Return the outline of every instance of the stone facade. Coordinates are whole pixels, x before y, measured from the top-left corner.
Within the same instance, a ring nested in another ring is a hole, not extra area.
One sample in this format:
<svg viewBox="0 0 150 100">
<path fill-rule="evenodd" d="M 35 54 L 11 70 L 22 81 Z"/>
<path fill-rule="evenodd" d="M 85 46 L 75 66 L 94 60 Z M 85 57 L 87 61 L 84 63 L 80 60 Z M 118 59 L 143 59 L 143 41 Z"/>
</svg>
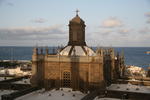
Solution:
<svg viewBox="0 0 150 100">
<path fill-rule="evenodd" d="M 86 43 L 85 40 L 85 25 L 83 20 L 77 15 L 70 21 L 69 26 L 69 40 L 68 44 L 65 48 L 59 49 L 57 54 L 54 55 L 50 54 L 47 48 L 45 48 L 45 53 L 43 53 L 43 48 L 34 48 L 33 54 L 32 57 L 32 76 L 31 81 L 32 85 L 37 86 L 43 87 L 47 89 L 65 87 L 69 87 L 73 89 L 74 90 L 80 90 L 85 92 L 95 90 L 93 89 L 103 88 L 114 80 L 120 77 L 122 69 L 124 65 L 123 63 L 123 59 L 118 55 L 119 56 L 116 56 L 113 49 L 107 49 L 105 50 L 101 48 L 96 51 L 96 52 L 92 51 L 92 53 L 90 56 L 88 50 L 92 50 L 93 49 L 87 49 Z M 64 51 L 67 46 L 72 46 L 67 48 L 71 48 L 67 54 L 69 55 L 64 55 L 60 52 Z M 83 48 L 84 55 L 81 54 L 79 48 L 80 46 L 82 50 Z M 75 48 L 76 45 L 76 50 Z"/>
<path fill-rule="evenodd" d="M 32 71 L 33 71 L 32 82 L 34 85 L 38 85 L 44 87 L 48 89 L 55 87 L 70 87 L 74 89 L 75 90 L 87 90 L 92 89 L 96 87 L 102 87 L 104 82 L 103 73 L 103 58 L 101 55 L 93 57 L 85 56 L 73 56 L 69 57 L 67 56 L 49 55 L 45 55 L 39 54 L 41 55 L 33 55 L 32 62 L 33 62 Z"/>
</svg>

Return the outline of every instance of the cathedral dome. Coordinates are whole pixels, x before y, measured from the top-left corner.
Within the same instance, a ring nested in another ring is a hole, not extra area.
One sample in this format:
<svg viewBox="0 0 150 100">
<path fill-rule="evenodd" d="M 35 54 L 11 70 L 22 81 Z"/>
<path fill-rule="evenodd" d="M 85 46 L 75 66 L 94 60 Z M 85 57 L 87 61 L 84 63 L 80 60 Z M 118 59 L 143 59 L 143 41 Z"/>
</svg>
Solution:
<svg viewBox="0 0 150 100">
<path fill-rule="evenodd" d="M 68 45 L 64 48 L 58 53 L 59 55 L 70 56 L 75 56 L 73 55 L 78 56 L 95 56 L 95 52 L 90 48 L 87 45 L 86 47 L 85 36 L 85 29 L 86 25 L 85 25 L 83 20 L 78 16 L 78 10 L 75 12 L 77 12 L 76 16 L 71 20 L 70 19 L 69 28 L 69 40 Z"/>
<path fill-rule="evenodd" d="M 84 23 L 84 22 L 77 14 L 70 22 L 80 23 Z"/>
<path fill-rule="evenodd" d="M 68 55 L 72 56 L 74 55 L 77 56 L 87 56 L 87 55 L 91 56 L 95 56 L 95 52 L 90 48 L 86 46 L 67 46 L 61 50 L 59 54 L 59 55 L 70 56 Z"/>
</svg>

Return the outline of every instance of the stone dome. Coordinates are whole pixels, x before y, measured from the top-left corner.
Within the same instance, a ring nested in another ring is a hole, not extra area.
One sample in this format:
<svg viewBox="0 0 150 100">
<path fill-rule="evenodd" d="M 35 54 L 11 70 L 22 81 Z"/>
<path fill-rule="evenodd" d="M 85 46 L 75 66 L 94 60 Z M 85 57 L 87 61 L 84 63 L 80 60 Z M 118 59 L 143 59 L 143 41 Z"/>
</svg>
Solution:
<svg viewBox="0 0 150 100">
<path fill-rule="evenodd" d="M 61 50 L 59 54 L 59 55 L 70 56 L 68 55 L 72 56 L 74 55 L 77 56 L 87 56 L 87 55 L 91 56 L 95 56 L 96 55 L 94 51 L 90 48 L 86 46 L 67 46 Z"/>
<path fill-rule="evenodd" d="M 84 22 L 77 14 L 70 22 L 80 23 L 84 23 Z"/>
</svg>

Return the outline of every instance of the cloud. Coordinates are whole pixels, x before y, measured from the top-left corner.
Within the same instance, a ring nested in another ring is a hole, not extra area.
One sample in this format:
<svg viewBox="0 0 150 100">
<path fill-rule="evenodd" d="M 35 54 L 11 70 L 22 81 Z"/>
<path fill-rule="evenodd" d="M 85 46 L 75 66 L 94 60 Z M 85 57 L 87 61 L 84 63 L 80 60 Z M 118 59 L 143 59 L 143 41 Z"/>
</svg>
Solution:
<svg viewBox="0 0 150 100">
<path fill-rule="evenodd" d="M 64 26 L 62 25 L 54 25 L 56 26 L 42 27 L 20 27 L 6 28 L 0 29 L 0 45 L 3 46 L 13 45 L 18 46 L 33 46 L 37 44 L 40 46 L 57 46 L 61 44 L 66 45 L 68 41 L 68 31 L 63 30 Z M 150 46 L 150 42 L 149 40 L 150 34 L 147 33 L 150 33 L 150 28 L 148 27 L 143 28 L 139 30 L 135 30 L 127 28 L 121 27 L 121 29 L 115 28 L 104 28 L 94 29 L 98 31 L 94 32 L 92 32 L 86 31 L 86 41 L 88 45 L 96 46 L 100 44 L 102 46 Z"/>
<path fill-rule="evenodd" d="M 7 5 L 12 6 L 14 6 L 14 3 L 8 2 Z"/>
<path fill-rule="evenodd" d="M 36 18 L 38 19 L 31 20 L 31 22 L 36 23 L 43 23 L 47 22 L 47 20 L 43 18 Z"/>
<path fill-rule="evenodd" d="M 150 12 L 146 12 L 148 13 L 145 13 L 145 16 L 150 17 Z"/>
<path fill-rule="evenodd" d="M 146 34 L 146 33 L 150 33 L 150 28 L 143 29 L 145 32 L 145 34 L 143 34 L 138 30 L 126 27 L 123 27 L 119 28 L 104 28 L 94 29 L 99 31 L 94 32 L 93 31 L 91 36 L 87 35 L 86 34 L 87 44 L 88 44 L 96 46 L 98 45 L 103 46 L 114 46 L 118 47 L 116 46 L 133 47 L 137 47 L 144 46 L 142 47 L 146 46 L 148 47 L 150 46 L 150 42 L 149 40 L 150 34 Z"/>
<path fill-rule="evenodd" d="M 147 18 L 147 19 L 146 23 L 150 23 L 150 12 L 146 12 L 148 13 L 145 13 L 145 15 Z"/>
<path fill-rule="evenodd" d="M 133 32 L 133 29 L 126 28 L 122 27 L 123 28 L 100 28 L 98 32 L 95 33 L 98 33 L 104 36 L 108 36 L 113 34 L 124 35 L 131 34 L 129 33 Z"/>
<path fill-rule="evenodd" d="M 1 29 L 0 28 L 0 45 L 4 45 L 2 44 L 1 43 L 4 43 L 4 41 L 7 45 L 12 43 L 10 42 L 13 41 L 14 41 L 14 45 L 18 45 L 18 42 L 21 46 L 22 45 L 25 43 L 28 43 L 25 45 L 34 45 L 35 43 L 35 41 L 45 42 L 45 44 L 52 43 L 56 45 L 59 45 L 55 43 L 59 43 L 58 42 L 60 43 L 64 41 L 60 41 L 67 38 L 67 35 L 65 31 L 61 29 L 61 26 L 59 25 L 55 25 L 57 26 L 45 27 L 21 27 Z M 34 40 L 34 44 L 33 42 Z M 20 44 L 21 42 L 22 44 Z"/>
<path fill-rule="evenodd" d="M 114 32 L 114 30 L 106 29 L 101 29 L 99 33 L 98 31 L 98 33 L 104 36 L 107 36 Z"/>
<path fill-rule="evenodd" d="M 118 29 L 116 32 L 122 35 L 126 35 L 131 33 L 133 30 L 131 29 L 124 28 L 122 29 Z"/>
<path fill-rule="evenodd" d="M 145 27 L 139 30 L 140 35 L 141 34 L 145 34 L 150 33 L 150 28 L 149 27 Z"/>
<path fill-rule="evenodd" d="M 150 23 L 150 18 L 147 18 L 149 19 L 145 22 Z"/>
<path fill-rule="evenodd" d="M 123 26 L 122 20 L 121 22 L 118 18 L 114 17 L 110 17 L 109 19 L 103 21 L 101 26 L 107 28 L 111 28 Z"/>
<path fill-rule="evenodd" d="M 14 6 L 14 3 L 10 2 L 10 0 L 0 0 L 0 5 L 4 5 L 2 4 L 10 6 Z"/>
</svg>

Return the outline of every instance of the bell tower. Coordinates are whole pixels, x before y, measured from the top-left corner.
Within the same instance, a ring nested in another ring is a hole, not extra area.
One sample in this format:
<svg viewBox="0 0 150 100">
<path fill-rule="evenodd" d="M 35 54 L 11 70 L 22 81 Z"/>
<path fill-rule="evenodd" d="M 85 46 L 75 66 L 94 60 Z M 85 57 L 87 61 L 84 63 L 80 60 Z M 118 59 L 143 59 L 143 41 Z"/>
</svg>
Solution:
<svg viewBox="0 0 150 100">
<path fill-rule="evenodd" d="M 83 20 L 79 17 L 78 12 L 80 11 L 76 10 L 76 15 L 73 19 L 69 21 L 69 40 L 68 45 L 79 46 L 86 46 L 85 37 L 85 28 L 86 26 Z"/>
</svg>

